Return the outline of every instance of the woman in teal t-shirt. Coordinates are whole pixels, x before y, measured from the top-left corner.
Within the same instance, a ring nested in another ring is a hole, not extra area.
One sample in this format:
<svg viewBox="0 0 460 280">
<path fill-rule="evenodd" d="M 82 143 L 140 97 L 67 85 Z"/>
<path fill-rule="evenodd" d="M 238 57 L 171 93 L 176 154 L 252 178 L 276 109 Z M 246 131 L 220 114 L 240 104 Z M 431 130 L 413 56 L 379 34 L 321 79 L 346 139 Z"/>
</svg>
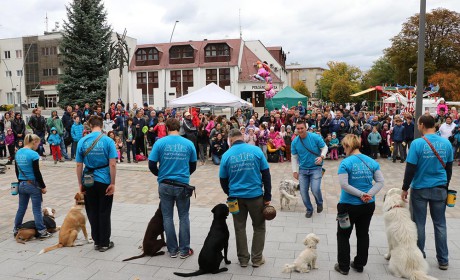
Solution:
<svg viewBox="0 0 460 280">
<path fill-rule="evenodd" d="M 39 168 L 39 155 L 36 151 L 41 141 L 40 137 L 34 134 L 29 134 L 25 136 L 25 144 L 23 148 L 18 150 L 15 156 L 15 169 L 17 178 L 19 182 L 19 204 L 15 219 L 13 231 L 14 237 L 17 234 L 19 226 L 21 225 L 28 206 L 29 200 L 32 200 L 32 209 L 36 228 L 39 234 L 39 238 L 47 238 L 52 236 L 48 233 L 44 224 L 42 212 L 42 194 L 45 194 L 47 190 Z"/>
<path fill-rule="evenodd" d="M 357 135 L 349 134 L 342 139 L 342 145 L 347 156 L 341 163 L 338 170 L 339 181 L 342 189 L 339 203 L 337 204 L 338 217 L 350 217 L 348 226 L 338 222 L 337 232 L 338 262 L 335 266 L 335 270 L 342 274 L 347 275 L 351 265 L 357 272 L 362 272 L 364 267 L 367 263 L 368 258 L 369 238 L 368 232 L 370 224 L 375 208 L 374 196 L 380 191 L 383 186 L 384 180 L 379 164 L 371 158 L 360 153 L 359 149 L 361 145 L 360 140 Z M 349 239 L 354 226 L 356 227 L 357 245 L 357 255 L 350 264 L 350 246 Z M 375 179 L 375 184 L 372 183 Z"/>
</svg>

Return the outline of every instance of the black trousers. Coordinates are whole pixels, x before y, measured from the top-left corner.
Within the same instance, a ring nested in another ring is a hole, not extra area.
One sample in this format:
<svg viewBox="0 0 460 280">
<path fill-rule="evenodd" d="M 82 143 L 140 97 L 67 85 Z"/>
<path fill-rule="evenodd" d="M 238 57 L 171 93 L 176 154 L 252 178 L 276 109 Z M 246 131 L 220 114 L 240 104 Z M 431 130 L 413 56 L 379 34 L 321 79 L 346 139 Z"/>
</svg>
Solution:
<svg viewBox="0 0 460 280">
<path fill-rule="evenodd" d="M 355 267 L 364 267 L 367 263 L 368 259 L 369 237 L 369 227 L 375 208 L 375 203 L 370 203 L 359 205 L 355 205 L 339 203 L 337 206 L 338 213 L 344 213 L 348 212 L 350 220 L 351 227 L 347 229 L 341 229 L 337 222 L 337 229 L 338 263 L 341 270 L 345 271 L 349 271 L 350 267 L 350 246 L 349 239 L 353 229 L 356 226 L 357 247 L 357 254 L 354 259 Z"/>
<path fill-rule="evenodd" d="M 377 157 L 379 149 L 379 145 L 370 145 L 371 151 L 371 155 L 375 160 Z"/>
<path fill-rule="evenodd" d="M 136 154 L 141 154 L 141 153 L 145 156 L 149 156 L 146 154 L 144 140 L 144 135 L 143 133 L 141 137 L 136 137 L 135 141 L 136 150 Z"/>
<path fill-rule="evenodd" d="M 85 207 L 90 225 L 91 225 L 91 235 L 95 245 L 106 247 L 109 245 L 111 233 L 111 212 L 113 200 L 113 196 L 107 196 L 105 195 L 108 185 L 100 182 L 95 182 L 92 187 L 86 188 L 85 203 Z"/>
</svg>

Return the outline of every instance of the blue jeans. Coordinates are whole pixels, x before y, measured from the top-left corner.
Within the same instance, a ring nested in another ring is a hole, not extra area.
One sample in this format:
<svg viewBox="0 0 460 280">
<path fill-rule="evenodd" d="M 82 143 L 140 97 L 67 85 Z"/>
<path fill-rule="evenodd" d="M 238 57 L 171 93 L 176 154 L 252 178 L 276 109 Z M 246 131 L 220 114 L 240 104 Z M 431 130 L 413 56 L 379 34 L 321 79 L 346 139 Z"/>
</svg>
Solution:
<svg viewBox="0 0 460 280">
<path fill-rule="evenodd" d="M 212 162 L 216 165 L 220 165 L 221 157 L 223 157 L 218 155 L 212 154 L 212 155 Z"/>
<path fill-rule="evenodd" d="M 447 190 L 443 188 L 433 187 L 434 188 L 415 189 L 411 189 L 410 204 L 412 219 L 415 223 L 417 228 L 417 234 L 418 236 L 417 245 L 425 257 L 424 246 L 425 248 L 425 228 L 427 213 L 427 204 L 430 208 L 430 214 L 433 222 L 435 239 L 436 255 L 439 264 L 448 264 L 448 257 L 447 234 L 446 221 L 445 214 L 446 206 Z"/>
<path fill-rule="evenodd" d="M 67 152 L 67 148 L 64 142 L 64 138 L 65 137 L 61 136 L 61 140 L 60 144 L 61 152 L 62 156 L 66 159 L 69 159 L 70 158 Z"/>
<path fill-rule="evenodd" d="M 317 168 L 305 170 L 299 170 L 299 177 L 300 193 L 302 197 L 303 202 L 307 210 L 307 213 L 313 213 L 313 207 L 310 198 L 309 192 L 310 186 L 317 205 L 322 205 L 323 201 L 321 191 L 322 167 L 318 166 Z"/>
<path fill-rule="evenodd" d="M 19 183 L 19 206 L 15 218 L 13 232 L 17 232 L 18 228 L 23 222 L 23 218 L 26 212 L 30 198 L 32 201 L 32 209 L 36 228 L 39 233 L 42 234 L 46 232 L 46 228 L 44 224 L 42 212 L 42 195 L 41 190 L 35 182 L 31 184 L 25 181 Z"/>
<path fill-rule="evenodd" d="M 173 255 L 179 252 L 184 255 L 189 253 L 190 245 L 190 221 L 189 217 L 190 199 L 185 196 L 185 192 L 183 187 L 179 187 L 161 183 L 159 185 L 159 194 L 161 202 L 161 208 L 163 216 L 163 223 L 165 231 L 168 252 Z M 173 218 L 174 214 L 174 204 L 176 204 L 179 218 L 179 247 L 178 245 L 176 233 Z"/>
</svg>

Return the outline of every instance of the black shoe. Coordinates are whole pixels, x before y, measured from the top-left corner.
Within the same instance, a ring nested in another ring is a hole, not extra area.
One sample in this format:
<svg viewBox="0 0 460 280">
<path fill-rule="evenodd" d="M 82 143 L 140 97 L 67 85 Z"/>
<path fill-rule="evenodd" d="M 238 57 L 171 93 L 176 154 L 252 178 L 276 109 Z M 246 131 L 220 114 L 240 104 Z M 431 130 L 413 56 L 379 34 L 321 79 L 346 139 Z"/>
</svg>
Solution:
<svg viewBox="0 0 460 280">
<path fill-rule="evenodd" d="M 438 267 L 440 270 L 448 270 L 449 263 L 448 265 L 448 263 L 446 264 L 439 264 Z"/>
<path fill-rule="evenodd" d="M 131 163 L 131 160 L 128 160 L 128 163 Z"/>
<path fill-rule="evenodd" d="M 305 215 L 306 218 L 311 218 L 312 216 L 312 212 L 307 212 Z"/>
<path fill-rule="evenodd" d="M 99 248 L 99 252 L 104 252 L 114 247 L 114 244 L 111 240 L 109 244 L 107 247 L 101 247 Z"/>
<path fill-rule="evenodd" d="M 405 161 L 406 160 L 401 160 L 400 163 L 404 163 Z"/>
<path fill-rule="evenodd" d="M 323 205 L 318 205 L 317 208 L 317 213 L 321 213 L 323 210 Z"/>
<path fill-rule="evenodd" d="M 102 248 L 101 247 L 100 245 L 94 245 L 94 249 L 98 251 Z"/>
<path fill-rule="evenodd" d="M 46 231 L 46 232 L 39 235 L 38 238 L 40 239 L 44 239 L 52 237 L 52 234 Z"/>
<path fill-rule="evenodd" d="M 396 159 L 393 159 L 392 162 L 395 163 L 396 161 Z"/>
<path fill-rule="evenodd" d="M 336 265 L 335 263 L 334 269 L 338 272 L 343 275 L 348 275 L 349 272 L 347 271 L 341 270 L 338 263 Z"/>
<path fill-rule="evenodd" d="M 352 261 L 350 264 L 350 267 L 354 269 L 356 271 L 362 273 L 363 271 L 363 267 L 359 267 L 354 265 L 356 264 Z"/>
</svg>

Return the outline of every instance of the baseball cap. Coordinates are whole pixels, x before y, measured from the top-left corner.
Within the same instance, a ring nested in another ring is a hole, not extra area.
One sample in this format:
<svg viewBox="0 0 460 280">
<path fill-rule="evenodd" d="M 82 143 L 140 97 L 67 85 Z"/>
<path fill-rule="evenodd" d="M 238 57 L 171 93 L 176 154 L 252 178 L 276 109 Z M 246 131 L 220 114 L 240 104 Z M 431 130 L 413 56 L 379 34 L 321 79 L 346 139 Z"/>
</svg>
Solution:
<svg viewBox="0 0 460 280">
<path fill-rule="evenodd" d="M 185 112 L 184 116 L 186 117 L 192 115 L 188 112 Z"/>
</svg>

